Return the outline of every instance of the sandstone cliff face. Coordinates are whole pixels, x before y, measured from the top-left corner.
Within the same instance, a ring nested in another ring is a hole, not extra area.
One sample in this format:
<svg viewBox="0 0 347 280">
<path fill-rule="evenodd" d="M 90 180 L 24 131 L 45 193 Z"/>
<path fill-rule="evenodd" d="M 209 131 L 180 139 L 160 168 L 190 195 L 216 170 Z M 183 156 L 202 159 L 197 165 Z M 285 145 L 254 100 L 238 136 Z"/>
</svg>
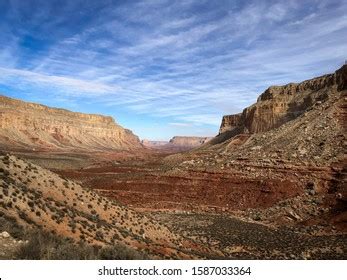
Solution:
<svg viewBox="0 0 347 280">
<path fill-rule="evenodd" d="M 347 65 L 345 65 L 334 73 L 309 80 L 299 83 L 292 83 L 282 86 L 274 86 L 270 87 L 263 93 L 259 97 L 256 103 L 245 109 L 241 114 L 225 116 L 224 115 L 220 129 L 220 134 L 237 129 L 239 131 L 243 133 L 255 133 L 264 132 L 276 128 L 289 121 L 292 120 L 306 112 L 310 107 L 327 99 L 329 95 L 337 91 L 341 91 L 347 88 Z"/>
<path fill-rule="evenodd" d="M 219 132 L 221 134 L 227 131 L 230 131 L 234 129 L 240 125 L 241 115 L 242 114 L 236 114 L 232 115 L 227 115 L 223 116 L 222 121 Z"/>
<path fill-rule="evenodd" d="M 7 148 L 32 149 L 57 150 L 76 149 L 91 150 L 132 149 L 142 147 L 139 139 L 129 130 L 123 128 L 114 122 L 113 117 L 108 117 L 100 115 L 77 113 L 62 109 L 52 108 L 37 104 L 25 102 L 9 98 L 4 96 L 0 96 L 0 147 Z"/>
<path fill-rule="evenodd" d="M 192 147 L 192 148 L 200 146 L 205 143 L 212 139 L 211 137 L 198 137 L 180 136 L 175 136 L 168 142 L 172 145 L 180 147 Z"/>
</svg>

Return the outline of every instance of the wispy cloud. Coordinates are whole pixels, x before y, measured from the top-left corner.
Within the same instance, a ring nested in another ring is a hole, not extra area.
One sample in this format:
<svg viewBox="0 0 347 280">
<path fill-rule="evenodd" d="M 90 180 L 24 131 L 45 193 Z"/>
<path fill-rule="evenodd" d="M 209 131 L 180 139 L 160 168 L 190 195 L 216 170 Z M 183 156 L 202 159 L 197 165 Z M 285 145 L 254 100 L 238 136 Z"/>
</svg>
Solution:
<svg viewBox="0 0 347 280">
<path fill-rule="evenodd" d="M 14 80 L 21 83 L 36 85 L 39 87 L 50 87 L 59 88 L 64 90 L 64 92 L 68 92 L 68 96 L 71 94 L 83 94 L 87 93 L 92 95 L 90 96 L 95 96 L 112 92 L 115 93 L 121 89 L 116 86 L 112 86 L 96 82 L 60 76 L 39 74 L 31 71 L 15 69 L 5 68 L 0 68 L 0 74 L 3 80 Z"/>
<path fill-rule="evenodd" d="M 182 123 L 178 122 L 173 122 L 168 124 L 171 126 L 176 127 L 192 127 L 193 125 L 192 123 L 188 123 L 180 122 Z"/>
<path fill-rule="evenodd" d="M 9 5 L 4 4 L 0 12 L 0 83 L 15 94 L 16 89 L 29 87 L 35 97 L 35 89 L 48 92 L 47 97 L 62 100 L 70 100 L 76 104 L 94 103 L 101 113 L 111 111 L 116 116 L 124 111 L 140 120 L 129 122 L 136 133 L 147 119 L 165 121 L 168 127 L 177 128 L 182 132 L 201 134 L 203 129 L 208 133 L 217 132 L 222 114 L 237 113 L 256 100 L 257 96 L 268 86 L 301 80 L 332 71 L 338 67 L 346 57 L 347 47 L 345 40 L 347 36 L 347 2 L 342 0 L 280 1 L 199 1 L 195 0 L 175 1 L 129 1 L 117 5 L 109 1 L 74 1 L 58 2 L 37 0 L 29 5 L 27 1 L 8 1 Z M 142 135 L 148 138 L 152 135 Z"/>
</svg>

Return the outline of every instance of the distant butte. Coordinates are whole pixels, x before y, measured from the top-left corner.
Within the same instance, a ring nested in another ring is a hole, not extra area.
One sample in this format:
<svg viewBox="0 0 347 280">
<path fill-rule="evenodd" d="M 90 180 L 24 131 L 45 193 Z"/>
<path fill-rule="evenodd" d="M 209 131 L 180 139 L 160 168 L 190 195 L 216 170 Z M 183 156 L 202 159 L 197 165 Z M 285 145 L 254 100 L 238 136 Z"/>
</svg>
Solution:
<svg viewBox="0 0 347 280">
<path fill-rule="evenodd" d="M 199 147 L 204 144 L 208 142 L 213 137 L 205 137 L 185 136 L 175 136 L 168 141 L 160 141 L 142 140 L 142 144 L 146 147 L 151 149 L 155 149 L 164 151 L 173 151 L 171 152 L 179 151 L 181 152 L 190 150 Z"/>
</svg>

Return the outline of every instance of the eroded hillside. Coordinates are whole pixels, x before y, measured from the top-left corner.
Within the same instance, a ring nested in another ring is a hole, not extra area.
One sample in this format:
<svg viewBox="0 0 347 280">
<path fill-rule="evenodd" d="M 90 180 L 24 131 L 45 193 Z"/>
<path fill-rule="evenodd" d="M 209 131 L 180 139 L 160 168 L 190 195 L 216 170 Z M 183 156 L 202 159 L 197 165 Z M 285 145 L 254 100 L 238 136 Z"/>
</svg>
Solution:
<svg viewBox="0 0 347 280">
<path fill-rule="evenodd" d="M 0 200 L 0 207 L 1 215 L 16 220 L 18 224 L 25 227 L 38 228 L 57 235 L 71 238 L 76 241 L 83 241 L 89 244 L 94 244 L 103 246 L 118 243 L 143 251 L 155 258 L 193 258 L 204 253 L 208 254 L 209 250 L 173 233 L 165 226 L 144 215 L 131 210 L 92 191 L 83 188 L 77 183 L 61 178 L 56 174 L 37 166 L 12 156 L 0 156 L 0 183 L 1 187 Z"/>
</svg>

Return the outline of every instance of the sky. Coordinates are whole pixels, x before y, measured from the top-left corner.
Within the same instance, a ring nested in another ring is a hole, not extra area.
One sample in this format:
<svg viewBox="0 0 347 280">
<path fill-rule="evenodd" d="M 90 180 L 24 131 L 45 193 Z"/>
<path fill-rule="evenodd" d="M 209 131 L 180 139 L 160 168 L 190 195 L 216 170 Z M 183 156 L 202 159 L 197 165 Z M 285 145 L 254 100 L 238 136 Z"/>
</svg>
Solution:
<svg viewBox="0 0 347 280">
<path fill-rule="evenodd" d="M 139 1 L 113 0 L 0 0 L 0 93 L 15 98 L 80 112 L 110 115 L 121 125 L 130 129 L 142 139 L 167 140 L 176 135 L 197 136 L 212 136 L 217 134 L 223 115 L 236 113 L 255 102 L 258 96 L 269 86 L 297 82 L 337 70 L 347 58 L 347 0 L 244 1 L 240 0 L 145 0 Z"/>
</svg>

